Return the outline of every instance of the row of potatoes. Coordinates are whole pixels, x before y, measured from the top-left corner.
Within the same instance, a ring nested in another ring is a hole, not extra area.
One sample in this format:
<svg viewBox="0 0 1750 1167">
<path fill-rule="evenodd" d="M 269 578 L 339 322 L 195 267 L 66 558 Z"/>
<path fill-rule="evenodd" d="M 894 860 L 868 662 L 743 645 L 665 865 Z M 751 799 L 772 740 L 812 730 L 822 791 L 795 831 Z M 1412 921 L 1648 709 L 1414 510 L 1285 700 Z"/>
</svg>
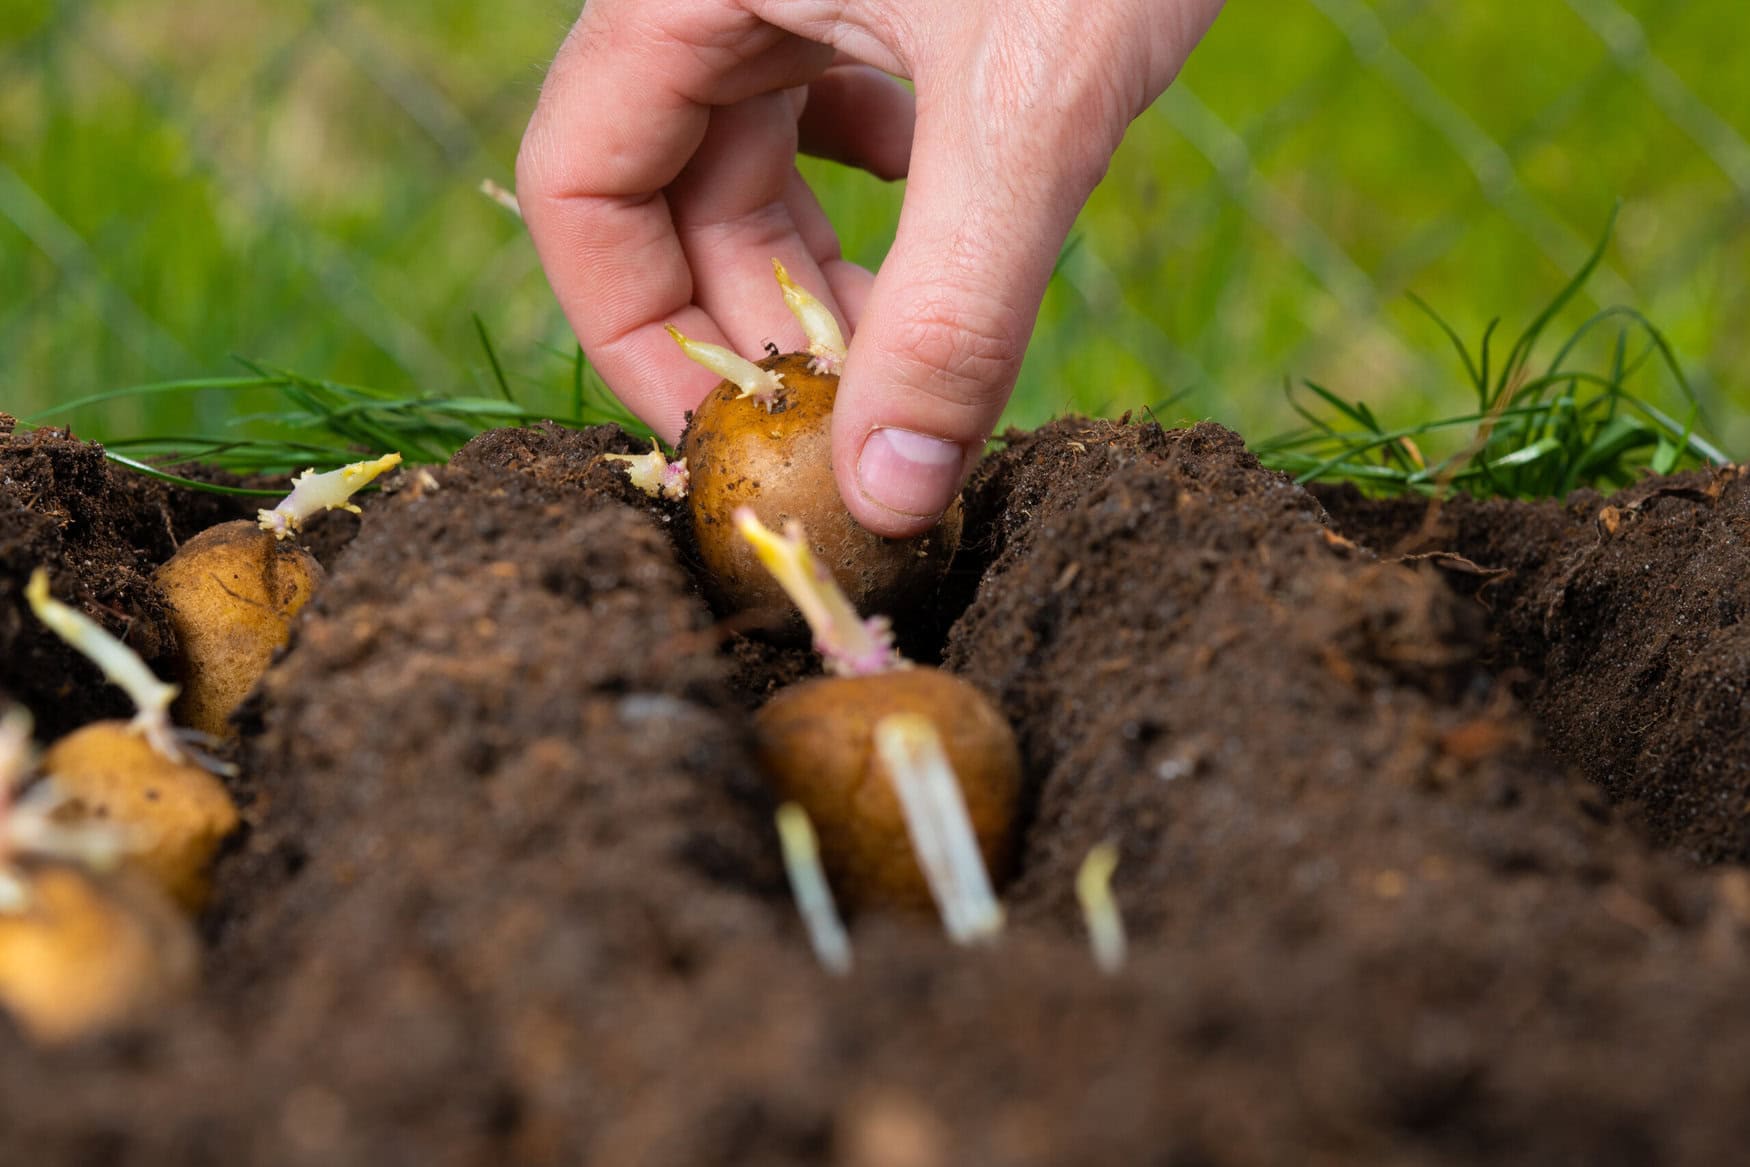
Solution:
<svg viewBox="0 0 1750 1167">
<path fill-rule="evenodd" d="M 104 1032 L 184 993 L 198 977 L 198 946 L 191 921 L 209 899 L 209 867 L 222 844 L 239 826 L 239 810 L 219 776 L 226 768 L 200 751 L 226 735 L 230 715 L 288 639 L 292 620 L 323 580 L 315 557 L 288 540 L 312 514 L 337 507 L 353 510 L 351 494 L 400 461 L 391 455 L 324 474 L 305 472 L 282 503 L 250 520 L 220 524 L 187 541 L 157 573 L 179 642 L 179 685 L 160 681 L 134 652 L 86 616 L 51 596 L 48 571 L 38 568 L 25 591 L 35 615 L 127 693 L 138 711 L 132 720 L 89 723 L 34 755 L 29 712 L 13 708 L 0 719 L 0 1008 L 36 1040 L 52 1044 Z"/>
<path fill-rule="evenodd" d="M 818 856 L 830 897 L 855 909 L 938 908 L 956 940 L 988 934 L 1001 921 L 990 883 L 1003 877 L 1014 855 L 1022 765 L 1012 730 L 992 703 L 965 679 L 907 661 L 895 650 L 886 616 L 862 617 L 868 611 L 905 615 L 927 606 L 962 536 L 963 508 L 957 500 L 926 532 L 908 539 L 880 538 L 859 525 L 841 502 L 830 462 L 832 417 L 847 346 L 834 314 L 773 261 L 779 290 L 807 340 L 806 352 L 775 353 L 758 362 L 669 330 L 686 355 L 725 379 L 695 408 L 672 464 L 660 452 L 622 457 L 632 481 L 653 496 L 685 500 L 708 594 L 718 611 L 771 614 L 793 604 L 799 619 L 775 630 L 791 638 L 805 625 L 829 675 L 780 690 L 754 717 L 755 748 L 774 794 L 808 830 L 807 853 Z"/>
</svg>

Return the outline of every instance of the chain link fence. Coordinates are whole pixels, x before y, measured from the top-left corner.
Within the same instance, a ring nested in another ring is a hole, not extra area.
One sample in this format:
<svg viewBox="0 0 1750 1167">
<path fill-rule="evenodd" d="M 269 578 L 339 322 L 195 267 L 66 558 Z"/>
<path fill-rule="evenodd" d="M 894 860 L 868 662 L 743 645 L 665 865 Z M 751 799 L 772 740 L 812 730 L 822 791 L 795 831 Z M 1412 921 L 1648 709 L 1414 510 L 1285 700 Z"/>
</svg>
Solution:
<svg viewBox="0 0 1750 1167">
<path fill-rule="evenodd" d="M 1066 408 L 1115 409 L 1173 401 L 1173 415 L 1213 415 L 1251 432 L 1280 423 L 1283 378 L 1307 376 L 1410 416 L 1460 402 L 1456 367 L 1437 332 L 1406 305 L 1405 291 L 1418 291 L 1472 338 L 1497 314 L 1511 332 L 1581 263 L 1619 199 L 1623 209 L 1614 245 L 1572 324 L 1606 303 L 1632 303 L 1670 334 L 1727 445 L 1748 448 L 1745 329 L 1750 287 L 1750 105 L 1737 90 L 1750 55 L 1735 5 L 1711 0 L 1528 0 L 1513 6 L 1441 4 L 1430 0 L 1235 0 L 1179 84 L 1138 123 L 1086 214 L 1048 299 L 1013 415 L 1029 423 Z M 233 353 L 366 384 L 466 391 L 486 367 L 474 333 L 478 314 L 531 392 L 560 371 L 567 336 L 518 224 L 475 192 L 481 177 L 504 182 L 544 65 L 573 13 L 568 5 L 305 3 L 9 0 L 0 38 L 0 407 L 18 413 L 120 385 L 228 371 Z M 890 237 L 900 192 L 827 165 L 809 165 L 853 257 L 875 263 Z M 220 426 L 239 404 L 205 398 L 190 406 L 124 401 L 75 419 L 92 434 Z"/>
</svg>

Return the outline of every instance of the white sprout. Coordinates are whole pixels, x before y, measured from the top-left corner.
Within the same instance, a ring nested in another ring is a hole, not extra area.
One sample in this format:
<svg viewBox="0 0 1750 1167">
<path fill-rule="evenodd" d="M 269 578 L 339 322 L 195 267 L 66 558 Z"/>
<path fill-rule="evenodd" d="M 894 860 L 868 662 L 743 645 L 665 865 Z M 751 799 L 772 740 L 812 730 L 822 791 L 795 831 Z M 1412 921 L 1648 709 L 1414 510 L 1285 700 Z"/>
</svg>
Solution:
<svg viewBox="0 0 1750 1167">
<path fill-rule="evenodd" d="M 279 539 L 284 539 L 300 530 L 304 522 L 321 510 L 343 509 L 356 514 L 361 512 L 350 500 L 351 496 L 382 474 L 399 465 L 402 459 L 400 453 L 390 453 L 377 459 L 358 462 L 321 474 L 310 468 L 294 479 L 291 493 L 272 509 L 263 509 L 258 512 L 259 526 Z"/>
<path fill-rule="evenodd" d="M 740 388 L 737 400 L 751 397 L 770 412 L 782 387 L 782 374 L 765 369 L 722 346 L 693 340 L 685 336 L 671 324 L 665 328 L 688 358 Z"/>
<path fill-rule="evenodd" d="M 1090 944 L 1096 965 L 1107 974 L 1117 973 L 1125 964 L 1127 945 L 1123 921 L 1111 889 L 1111 880 L 1119 860 L 1119 851 L 1113 843 L 1106 841 L 1092 847 L 1078 870 L 1075 886 L 1088 931 Z"/>
<path fill-rule="evenodd" d="M 772 264 L 787 307 L 801 326 L 808 341 L 808 351 L 811 355 L 810 370 L 815 373 L 837 375 L 841 372 L 847 352 L 847 346 L 836 318 L 824 303 L 794 282 L 780 261 L 774 257 Z"/>
<path fill-rule="evenodd" d="M 523 217 L 516 194 L 490 178 L 482 179 L 478 189 L 480 193 L 519 219 Z"/>
<path fill-rule="evenodd" d="M 874 727 L 875 748 L 898 795 L 913 847 L 950 939 L 960 945 L 992 939 L 1002 930 L 1004 912 L 995 897 L 958 782 L 934 724 L 920 714 L 893 714 L 879 720 Z"/>
<path fill-rule="evenodd" d="M 843 975 L 850 970 L 852 959 L 848 936 L 837 910 L 820 861 L 816 834 L 804 809 L 795 803 L 787 801 L 777 809 L 776 818 L 783 860 L 796 903 L 814 952 L 821 965 L 834 974 Z"/>
<path fill-rule="evenodd" d="M 651 450 L 643 454 L 606 454 L 601 456 L 606 460 L 625 463 L 628 477 L 633 485 L 650 497 L 661 497 L 677 501 L 687 497 L 690 479 L 685 457 L 671 463 L 653 438 Z"/>
<path fill-rule="evenodd" d="M 860 676 L 906 668 L 911 664 L 893 649 L 890 623 L 883 617 L 862 618 L 829 572 L 812 556 L 803 527 L 792 519 L 781 536 L 768 529 L 748 506 L 737 508 L 731 515 L 740 534 L 752 547 L 757 557 L 801 612 L 814 637 L 814 644 L 829 671 L 839 675 Z"/>
<path fill-rule="evenodd" d="M 168 714 L 179 687 L 159 679 L 133 650 L 82 613 L 50 596 L 47 571 L 40 567 L 34 571 L 26 589 L 26 597 L 35 615 L 65 642 L 93 662 L 109 681 L 123 690 L 138 710 L 129 727 L 143 736 L 161 756 L 178 763 L 186 758 Z"/>
</svg>

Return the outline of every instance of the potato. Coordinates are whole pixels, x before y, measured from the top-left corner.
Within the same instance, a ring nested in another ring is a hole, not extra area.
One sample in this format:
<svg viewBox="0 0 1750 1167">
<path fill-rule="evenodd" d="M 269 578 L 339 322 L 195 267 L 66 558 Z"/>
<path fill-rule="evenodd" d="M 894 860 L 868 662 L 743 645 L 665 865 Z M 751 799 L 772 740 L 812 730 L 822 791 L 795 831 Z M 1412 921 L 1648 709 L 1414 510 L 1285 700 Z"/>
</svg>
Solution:
<svg viewBox="0 0 1750 1167">
<path fill-rule="evenodd" d="M 813 550 L 859 610 L 898 614 L 925 600 L 948 567 L 962 535 L 963 507 L 957 498 L 933 529 L 910 539 L 884 539 L 856 523 L 842 503 L 831 466 L 831 420 L 846 346 L 834 316 L 820 301 L 794 283 L 775 259 L 774 268 L 785 302 L 809 338 L 808 352 L 773 356 L 755 364 L 721 347 L 692 341 L 670 327 L 671 334 L 691 358 L 726 378 L 695 410 L 679 445 L 677 466 L 685 468 L 695 537 L 706 572 L 706 591 L 720 611 L 787 610 L 785 595 L 738 536 L 730 515 L 739 507 L 749 507 L 766 525 L 780 529 L 798 520 L 813 538 Z"/>
<path fill-rule="evenodd" d="M 220 844 L 238 826 L 239 816 L 229 793 L 213 775 L 191 761 L 167 758 L 147 737 L 122 722 L 100 722 L 86 726 L 58 740 L 43 755 L 41 767 L 71 801 L 63 816 L 75 823 L 86 817 L 120 826 L 129 832 L 132 844 L 126 862 L 191 911 L 199 908 L 208 896 L 208 867 Z"/>
<path fill-rule="evenodd" d="M 96 1034 L 141 1015 L 190 987 L 196 977 L 197 945 L 188 921 L 154 888 L 129 877 L 100 877 L 73 866 L 53 865 L 31 870 L 25 882 L 29 900 L 20 910 L 0 913 L 0 1003 L 38 1042 L 58 1043 Z"/>
<path fill-rule="evenodd" d="M 910 539 L 887 539 L 872 533 L 853 520 L 840 499 L 831 464 L 831 418 L 839 377 L 811 371 L 808 354 L 788 354 L 758 362 L 760 368 L 780 374 L 784 384 L 770 413 L 728 380 L 719 385 L 696 410 L 678 448 L 690 474 L 689 498 L 695 536 L 713 602 L 726 611 L 789 609 L 785 595 L 737 533 L 730 515 L 739 506 L 749 506 L 767 525 L 779 528 L 798 519 L 811 535 L 815 557 L 826 565 L 854 605 L 863 611 L 904 612 L 924 601 L 947 568 L 960 541 L 964 511 L 958 499 L 932 530 Z"/>
<path fill-rule="evenodd" d="M 324 571 L 312 555 L 288 541 L 318 512 L 335 509 L 361 513 L 351 499 L 355 493 L 402 462 L 398 452 L 319 473 L 312 468 L 294 478 L 292 491 L 273 508 L 260 510 L 255 524 L 241 520 L 216 526 L 188 540 L 155 576 L 170 605 L 172 624 L 179 641 L 181 693 L 172 710 L 178 722 L 216 737 L 227 734 L 230 716 L 265 671 L 275 651 L 288 641 L 293 618 L 324 580 Z"/>
<path fill-rule="evenodd" d="M 892 714 L 911 713 L 925 715 L 936 728 L 956 777 L 987 868 L 995 881 L 1005 875 L 1013 856 L 1021 780 L 1021 759 L 1008 723 L 976 687 L 955 676 L 930 668 L 912 668 L 857 676 L 819 678 L 783 689 L 754 716 L 757 754 L 780 800 L 797 802 L 806 812 L 820 837 L 820 854 L 837 896 L 849 905 L 929 908 L 933 897 L 913 851 L 899 799 L 874 749 L 876 723 Z"/>
<path fill-rule="evenodd" d="M 172 624 L 178 639 L 180 694 L 171 710 L 178 722 L 219 738 L 229 731 L 229 717 L 266 670 L 276 650 L 287 643 L 293 618 L 322 583 L 325 573 L 313 556 L 293 543 L 279 539 L 253 522 L 241 520 L 213 527 L 188 540 L 155 576 L 169 603 Z"/>
</svg>

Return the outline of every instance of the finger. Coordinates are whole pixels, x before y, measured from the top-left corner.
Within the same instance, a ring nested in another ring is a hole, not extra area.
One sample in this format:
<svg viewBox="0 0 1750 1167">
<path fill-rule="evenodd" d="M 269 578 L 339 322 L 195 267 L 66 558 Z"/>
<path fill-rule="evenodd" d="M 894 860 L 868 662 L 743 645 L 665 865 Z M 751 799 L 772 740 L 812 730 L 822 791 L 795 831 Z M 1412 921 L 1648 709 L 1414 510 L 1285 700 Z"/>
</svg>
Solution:
<svg viewBox="0 0 1750 1167">
<path fill-rule="evenodd" d="M 846 336 L 853 336 L 860 325 L 865 307 L 874 282 L 874 274 L 864 267 L 846 260 L 840 259 L 825 263 L 822 269 L 829 288 L 843 318 Z"/>
<path fill-rule="evenodd" d="M 592 0 L 558 56 L 525 137 L 517 166 L 519 203 L 556 294 L 583 348 L 610 388 L 666 438 L 678 437 L 682 414 L 708 391 L 715 380 L 685 359 L 659 327 L 668 319 L 693 335 L 722 344 L 725 339 L 704 314 L 686 311 L 694 299 L 693 278 L 662 192 L 692 156 L 709 129 L 709 107 L 806 84 L 828 66 L 832 52 L 766 25 L 736 5 L 692 0 Z"/>
<path fill-rule="evenodd" d="M 841 256 L 840 243 L 837 233 L 824 209 L 798 169 L 792 164 L 784 189 L 783 199 L 791 219 L 816 266 L 824 271 L 827 265 L 838 261 Z"/>
<path fill-rule="evenodd" d="M 1035 135 L 1002 133 L 965 111 L 924 109 L 920 113 L 909 186 L 893 248 L 875 281 L 851 346 L 835 409 L 833 444 L 835 470 L 846 505 L 862 524 L 883 535 L 911 535 L 929 528 L 948 505 L 1008 401 L 1058 251 L 1113 148 L 1122 120 L 1107 142 L 1089 133 L 1083 140 L 1046 126 L 1043 152 Z"/>
<path fill-rule="evenodd" d="M 862 63 L 832 66 L 809 86 L 808 99 L 799 123 L 800 144 L 803 152 L 856 167 L 889 181 L 905 177 L 908 169 L 916 120 L 916 102 L 912 91 L 893 77 Z"/>
<path fill-rule="evenodd" d="M 793 169 L 785 197 L 791 216 L 825 281 L 825 293 L 811 287 L 824 301 L 834 306 L 845 336 L 851 336 L 857 327 L 874 278 L 868 269 L 842 258 L 839 239 L 827 215 L 801 173 Z"/>
<path fill-rule="evenodd" d="M 806 342 L 800 327 L 785 307 L 781 293 L 772 277 L 772 259 L 780 259 L 795 279 L 824 299 L 831 300 L 815 254 L 823 248 L 837 249 L 824 216 L 808 217 L 806 203 L 793 204 L 806 215 L 807 235 L 792 213 L 796 125 L 791 96 L 780 91 L 712 110 L 710 127 L 696 153 L 669 190 L 675 227 L 693 277 L 693 301 L 711 317 L 736 351 L 753 356 L 769 341 L 785 351 L 799 351 Z"/>
</svg>

